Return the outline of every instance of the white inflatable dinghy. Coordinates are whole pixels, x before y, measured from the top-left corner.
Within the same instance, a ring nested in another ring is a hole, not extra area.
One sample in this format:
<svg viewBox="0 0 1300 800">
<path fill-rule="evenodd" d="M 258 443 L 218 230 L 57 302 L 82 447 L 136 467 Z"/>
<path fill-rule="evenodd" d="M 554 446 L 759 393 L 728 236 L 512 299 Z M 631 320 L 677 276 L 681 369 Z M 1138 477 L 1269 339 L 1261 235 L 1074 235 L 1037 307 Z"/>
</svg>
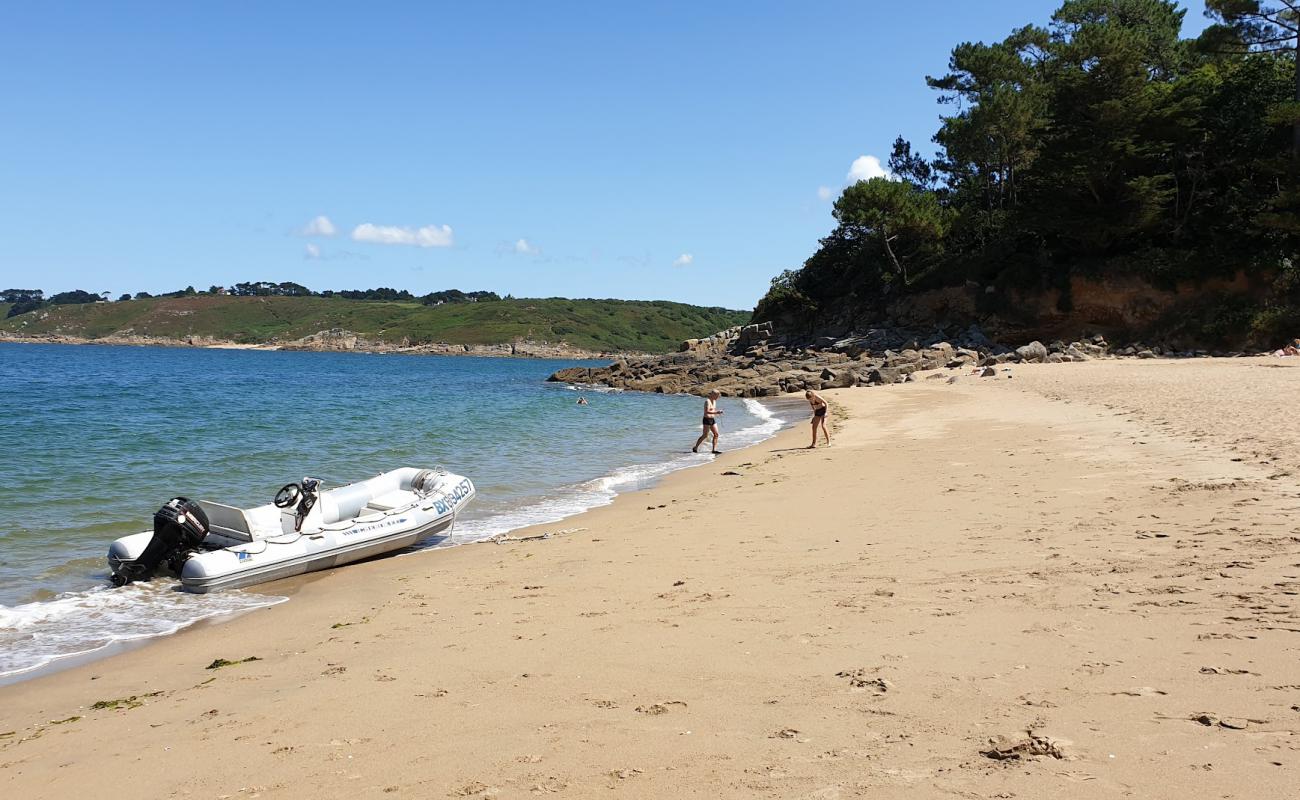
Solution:
<svg viewBox="0 0 1300 800">
<path fill-rule="evenodd" d="M 434 536 L 450 536 L 457 516 L 476 492 L 470 479 L 438 469 L 401 468 L 352 484 L 321 492 L 321 481 L 311 478 L 282 487 L 271 504 L 248 509 L 178 497 L 169 501 L 154 515 L 154 529 L 114 540 L 107 555 L 115 586 L 150 578 L 160 567 L 179 577 L 184 590 L 198 593 L 243 587 L 353 562 L 402 548 Z"/>
</svg>

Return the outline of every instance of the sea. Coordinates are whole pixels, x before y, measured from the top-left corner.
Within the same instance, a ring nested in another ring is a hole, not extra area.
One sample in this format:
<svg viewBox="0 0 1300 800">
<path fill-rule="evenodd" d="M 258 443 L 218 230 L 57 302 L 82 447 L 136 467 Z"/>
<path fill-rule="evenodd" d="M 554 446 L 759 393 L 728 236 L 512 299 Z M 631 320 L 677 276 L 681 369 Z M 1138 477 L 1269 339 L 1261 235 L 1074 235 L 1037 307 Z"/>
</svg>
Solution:
<svg viewBox="0 0 1300 800">
<path fill-rule="evenodd" d="M 448 539 L 433 541 L 394 556 L 437 559 L 441 548 L 469 544 L 528 525 L 550 523 L 611 502 L 617 494 L 647 487 L 668 472 L 706 463 L 712 456 L 689 453 L 700 426 L 702 401 L 696 397 L 637 393 L 545 381 L 556 369 L 602 362 L 434 356 L 0 343 L 0 433 L 6 453 L 0 460 L 0 682 L 12 682 L 125 642 L 164 636 L 202 620 L 223 620 L 288 598 L 243 589 L 195 596 L 167 578 L 111 589 L 104 555 L 112 539 L 151 528 L 153 511 L 174 495 L 244 506 L 267 504 L 279 487 L 308 475 L 324 479 L 327 489 L 403 466 L 440 467 L 472 477 L 479 493 Z M 773 435 L 796 412 L 751 400 L 723 399 L 723 449 L 753 445 Z"/>
</svg>

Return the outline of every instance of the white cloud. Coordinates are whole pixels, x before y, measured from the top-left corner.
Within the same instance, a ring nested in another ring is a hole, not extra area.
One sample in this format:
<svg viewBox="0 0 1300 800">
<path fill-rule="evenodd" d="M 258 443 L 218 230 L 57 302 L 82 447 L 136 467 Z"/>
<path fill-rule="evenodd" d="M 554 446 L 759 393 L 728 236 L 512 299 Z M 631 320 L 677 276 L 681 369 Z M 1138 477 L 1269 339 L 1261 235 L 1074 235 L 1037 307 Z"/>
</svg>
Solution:
<svg viewBox="0 0 1300 800">
<path fill-rule="evenodd" d="M 302 236 L 314 236 L 333 237 L 337 232 L 336 227 L 329 218 L 323 215 L 318 215 L 299 231 Z"/>
<path fill-rule="evenodd" d="M 818 186 L 817 193 L 819 199 L 824 201 L 829 200 L 834 196 L 835 190 L 828 186 Z"/>
<path fill-rule="evenodd" d="M 882 165 L 878 157 L 867 155 L 862 155 L 853 161 L 846 178 L 849 184 L 880 177 L 888 178 L 892 176 Z"/>
<path fill-rule="evenodd" d="M 673 266 L 681 267 L 690 266 L 694 260 L 693 254 L 689 253 L 681 253 L 673 262 Z"/>
<path fill-rule="evenodd" d="M 514 243 L 513 247 L 513 251 L 518 254 L 527 255 L 539 255 L 540 249 L 525 239 L 521 238 Z"/>
<path fill-rule="evenodd" d="M 321 259 L 321 250 L 315 243 L 307 243 L 305 249 L 304 258 L 311 260 Z"/>
<path fill-rule="evenodd" d="M 417 246 L 425 248 L 434 247 L 450 247 L 454 244 L 452 227 L 445 225 L 430 225 L 418 228 L 376 225 L 369 223 L 358 224 L 350 236 L 354 241 L 382 244 L 396 244 Z"/>
</svg>

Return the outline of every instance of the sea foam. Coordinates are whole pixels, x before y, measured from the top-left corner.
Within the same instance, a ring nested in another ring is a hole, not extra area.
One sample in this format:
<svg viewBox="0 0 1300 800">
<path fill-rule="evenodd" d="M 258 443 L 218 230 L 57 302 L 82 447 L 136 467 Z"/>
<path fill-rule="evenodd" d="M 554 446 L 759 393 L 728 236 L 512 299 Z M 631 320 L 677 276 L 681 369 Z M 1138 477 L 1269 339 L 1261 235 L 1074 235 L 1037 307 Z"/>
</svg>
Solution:
<svg viewBox="0 0 1300 800">
<path fill-rule="evenodd" d="M 155 581 L 114 589 L 103 586 L 84 591 L 67 593 L 53 599 L 0 608 L 0 679 L 39 669 L 57 660 L 89 654 L 121 642 L 171 634 L 198 621 L 237 614 L 283 602 L 288 598 L 233 591 L 199 595 L 180 592 L 170 581 Z"/>
</svg>

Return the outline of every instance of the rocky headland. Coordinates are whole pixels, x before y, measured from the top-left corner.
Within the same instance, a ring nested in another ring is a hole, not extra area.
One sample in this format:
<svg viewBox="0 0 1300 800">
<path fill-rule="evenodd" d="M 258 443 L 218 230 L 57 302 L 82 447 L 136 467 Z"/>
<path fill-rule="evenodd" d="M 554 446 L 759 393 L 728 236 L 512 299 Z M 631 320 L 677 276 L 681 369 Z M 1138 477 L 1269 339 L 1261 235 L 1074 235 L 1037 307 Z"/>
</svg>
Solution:
<svg viewBox="0 0 1300 800">
<path fill-rule="evenodd" d="M 394 342 L 371 338 L 345 329 L 329 329 L 291 340 L 272 340 L 260 343 L 245 343 L 205 336 L 188 336 L 183 338 L 117 334 L 94 338 L 57 334 L 17 335 L 0 330 L 0 342 L 172 347 L 196 347 L 200 348 L 375 353 L 418 355 L 440 355 L 582 360 L 593 360 L 613 358 L 645 358 L 645 354 L 589 351 L 566 344 L 525 340 L 496 344 L 413 343 L 405 339 Z"/>
<path fill-rule="evenodd" d="M 969 372 L 984 377 L 996 377 L 1000 364 L 1078 362 L 1101 358 L 1129 357 L 1142 358 L 1242 355 L 1195 350 L 1175 350 L 1167 346 L 1136 343 L 1114 348 L 1099 334 L 1077 341 L 1030 342 L 1016 348 L 991 341 L 977 325 L 958 331 L 935 330 L 926 332 L 901 328 L 872 329 L 849 336 L 810 339 L 776 333 L 770 322 L 730 328 L 707 338 L 685 340 L 675 354 L 620 358 L 606 367 L 580 367 L 558 370 L 549 381 L 604 385 L 634 391 L 704 395 L 713 390 L 735 397 L 770 397 L 803 391 L 900 383 L 914 380 L 913 373 L 941 369 Z"/>
</svg>

